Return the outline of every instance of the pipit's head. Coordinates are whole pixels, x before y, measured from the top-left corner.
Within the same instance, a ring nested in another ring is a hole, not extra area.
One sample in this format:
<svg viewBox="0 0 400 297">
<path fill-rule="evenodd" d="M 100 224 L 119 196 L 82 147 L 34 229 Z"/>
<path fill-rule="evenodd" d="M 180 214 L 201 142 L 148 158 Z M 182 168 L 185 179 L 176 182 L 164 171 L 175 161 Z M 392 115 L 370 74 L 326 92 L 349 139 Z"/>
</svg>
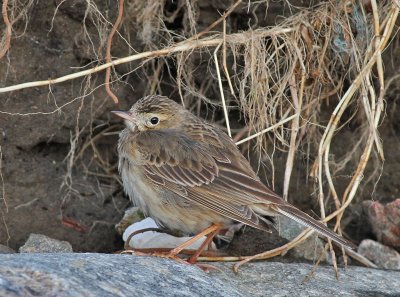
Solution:
<svg viewBox="0 0 400 297">
<path fill-rule="evenodd" d="M 141 131 L 174 128 L 178 128 L 186 116 L 192 115 L 183 108 L 183 107 L 172 100 L 164 96 L 154 95 L 150 95 L 138 100 L 129 111 L 111 111 L 115 114 L 123 118 L 128 129 L 134 132 L 137 130 Z"/>
</svg>

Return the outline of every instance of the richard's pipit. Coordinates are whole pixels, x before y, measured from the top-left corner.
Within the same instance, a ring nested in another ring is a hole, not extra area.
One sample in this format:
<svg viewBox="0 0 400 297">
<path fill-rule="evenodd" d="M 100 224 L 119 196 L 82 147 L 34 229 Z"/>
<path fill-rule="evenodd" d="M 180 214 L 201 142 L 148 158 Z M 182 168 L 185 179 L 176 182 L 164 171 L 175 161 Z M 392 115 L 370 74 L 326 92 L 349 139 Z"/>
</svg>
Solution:
<svg viewBox="0 0 400 297">
<path fill-rule="evenodd" d="M 329 229 L 323 224 L 288 203 L 262 183 L 230 137 L 217 127 L 202 120 L 168 98 L 156 95 L 143 98 L 136 102 L 129 111 L 114 111 L 115 114 L 125 119 L 126 128 L 121 132 L 118 146 L 119 156 L 119 168 L 125 191 L 137 206 L 141 208 L 145 214 L 153 218 L 160 227 L 182 234 L 197 234 L 205 230 L 204 234 L 209 234 L 209 241 L 222 229 L 228 228 L 236 221 L 266 231 L 270 231 L 271 222 L 262 216 L 271 216 L 284 215 L 347 247 L 352 247 L 351 243 Z"/>
</svg>

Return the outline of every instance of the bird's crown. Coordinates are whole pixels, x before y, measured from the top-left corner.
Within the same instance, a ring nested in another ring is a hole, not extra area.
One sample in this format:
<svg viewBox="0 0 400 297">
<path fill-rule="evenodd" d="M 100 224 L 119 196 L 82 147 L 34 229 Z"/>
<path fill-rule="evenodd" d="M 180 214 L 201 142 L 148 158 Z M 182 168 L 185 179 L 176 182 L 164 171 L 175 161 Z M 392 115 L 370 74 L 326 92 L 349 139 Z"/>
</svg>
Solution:
<svg viewBox="0 0 400 297">
<path fill-rule="evenodd" d="M 138 114 L 147 114 L 151 113 L 162 114 L 168 114 L 175 113 L 178 111 L 183 109 L 183 107 L 172 100 L 164 96 L 158 95 L 149 95 L 138 100 L 133 106 L 131 110 Z"/>
</svg>

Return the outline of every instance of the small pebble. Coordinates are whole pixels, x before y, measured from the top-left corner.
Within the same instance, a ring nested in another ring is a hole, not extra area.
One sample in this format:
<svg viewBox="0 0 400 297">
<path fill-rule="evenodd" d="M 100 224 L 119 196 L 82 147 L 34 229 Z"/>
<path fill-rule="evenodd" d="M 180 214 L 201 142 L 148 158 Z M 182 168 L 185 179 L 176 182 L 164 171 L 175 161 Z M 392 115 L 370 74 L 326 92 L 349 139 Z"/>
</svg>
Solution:
<svg viewBox="0 0 400 297">
<path fill-rule="evenodd" d="M 20 253 L 72 253 L 73 251 L 71 244 L 69 242 L 53 239 L 44 235 L 31 233 L 28 239 L 23 246 L 20 247 L 19 250 Z"/>
<path fill-rule="evenodd" d="M 378 242 L 368 239 L 364 239 L 360 244 L 358 248 L 358 253 L 362 255 L 374 263 L 380 268 L 396 270 L 400 270 L 400 254 L 395 250 Z"/>
<path fill-rule="evenodd" d="M 324 257 L 320 260 L 323 262 L 327 260 L 327 254 L 325 251 L 325 244 L 315 233 L 309 237 L 301 243 L 294 247 L 291 251 L 290 255 L 298 259 L 303 259 L 311 261 L 315 261 L 319 259 L 322 253 Z M 289 241 L 293 240 L 295 238 L 304 230 L 303 226 L 288 218 L 281 216 L 283 217 L 279 217 L 277 226 L 278 226 L 279 235 Z"/>
<path fill-rule="evenodd" d="M 373 232 L 376 237 L 377 241 L 387 246 L 394 248 L 398 251 L 400 251 L 400 198 L 393 201 L 384 205 L 377 201 L 368 200 L 363 202 L 363 207 L 368 217 Z"/>
</svg>

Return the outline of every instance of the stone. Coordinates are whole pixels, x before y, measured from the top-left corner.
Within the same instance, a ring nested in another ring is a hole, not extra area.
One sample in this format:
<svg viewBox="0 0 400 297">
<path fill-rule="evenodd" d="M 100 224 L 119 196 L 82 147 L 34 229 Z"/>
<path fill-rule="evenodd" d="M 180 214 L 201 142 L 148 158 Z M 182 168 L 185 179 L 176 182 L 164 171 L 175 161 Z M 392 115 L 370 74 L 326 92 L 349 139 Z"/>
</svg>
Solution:
<svg viewBox="0 0 400 297">
<path fill-rule="evenodd" d="M 28 239 L 23 246 L 20 247 L 19 250 L 20 253 L 69 253 L 73 252 L 72 246 L 69 242 L 53 239 L 44 235 L 31 233 Z"/>
<path fill-rule="evenodd" d="M 400 270 L 400 254 L 395 250 L 378 242 L 368 239 L 364 239 L 360 244 L 358 248 L 358 253 L 362 255 L 374 263 L 380 268 Z"/>
<path fill-rule="evenodd" d="M 363 208 L 367 215 L 373 232 L 376 237 L 378 241 L 385 245 L 392 247 L 400 251 L 400 198 L 384 205 L 377 201 L 368 200 L 363 202 Z"/>
<path fill-rule="evenodd" d="M 278 297 L 289 296 L 310 297 L 333 296 L 400 296 L 400 272 L 396 271 L 381 270 L 355 266 L 349 266 L 345 269 L 342 267 L 339 268 L 339 279 L 336 279 L 335 273 L 332 266 L 319 266 L 311 278 L 310 276 L 314 267 L 313 265 L 302 263 L 257 262 L 249 264 L 240 268 L 237 275 L 229 268 L 229 265 L 218 263 L 218 267 L 224 267 L 224 273 L 218 274 L 214 272 L 213 275 L 220 280 L 224 280 L 232 286 L 243 292 L 243 296 L 255 297 L 270 296 Z"/>
<path fill-rule="evenodd" d="M 274 296 L 400 296 L 400 272 L 349 266 L 345 269 L 339 267 L 339 279 L 337 281 L 333 267 L 319 266 L 313 277 L 309 277 L 314 265 L 299 263 L 256 262 L 244 265 L 236 275 L 232 270 L 232 263 L 210 263 L 223 271 L 214 270 L 208 274 L 197 267 L 162 258 L 113 254 L 55 254 L 16 254 L 0 255 L 0 296 L 14 297 L 19 296 L 61 296 L 65 297 L 86 296 L 117 296 L 121 297 L 136 296 L 233 296 L 247 296 L 251 297 Z"/>
<path fill-rule="evenodd" d="M 311 261 L 317 261 L 322 254 L 322 261 L 327 261 L 327 254 L 324 249 L 325 245 L 323 241 L 314 233 L 309 237 L 295 247 L 290 251 L 290 255 L 295 258 L 300 259 Z M 304 226 L 301 225 L 289 218 L 281 216 L 282 217 L 277 218 L 279 235 L 289 241 L 293 240 L 295 238 L 304 230 Z"/>
<path fill-rule="evenodd" d="M 9 247 L 5 245 L 0 244 L 0 254 L 5 254 L 16 253 L 16 251 L 15 251 Z"/>
<path fill-rule="evenodd" d="M 136 296 L 226 296 L 235 297 L 244 296 L 234 287 L 228 286 L 222 281 L 217 279 L 213 276 L 207 274 L 195 266 L 178 263 L 177 261 L 153 257 L 138 257 L 129 255 L 91 254 L 20 254 L 14 257 L 6 257 L 0 254 L 0 296 L 14 297 L 19 296 L 29 297 L 34 296 L 51 296 L 76 297 L 86 296 L 93 297 L 98 296 L 107 297 L 117 296 L 121 297 Z"/>
</svg>

